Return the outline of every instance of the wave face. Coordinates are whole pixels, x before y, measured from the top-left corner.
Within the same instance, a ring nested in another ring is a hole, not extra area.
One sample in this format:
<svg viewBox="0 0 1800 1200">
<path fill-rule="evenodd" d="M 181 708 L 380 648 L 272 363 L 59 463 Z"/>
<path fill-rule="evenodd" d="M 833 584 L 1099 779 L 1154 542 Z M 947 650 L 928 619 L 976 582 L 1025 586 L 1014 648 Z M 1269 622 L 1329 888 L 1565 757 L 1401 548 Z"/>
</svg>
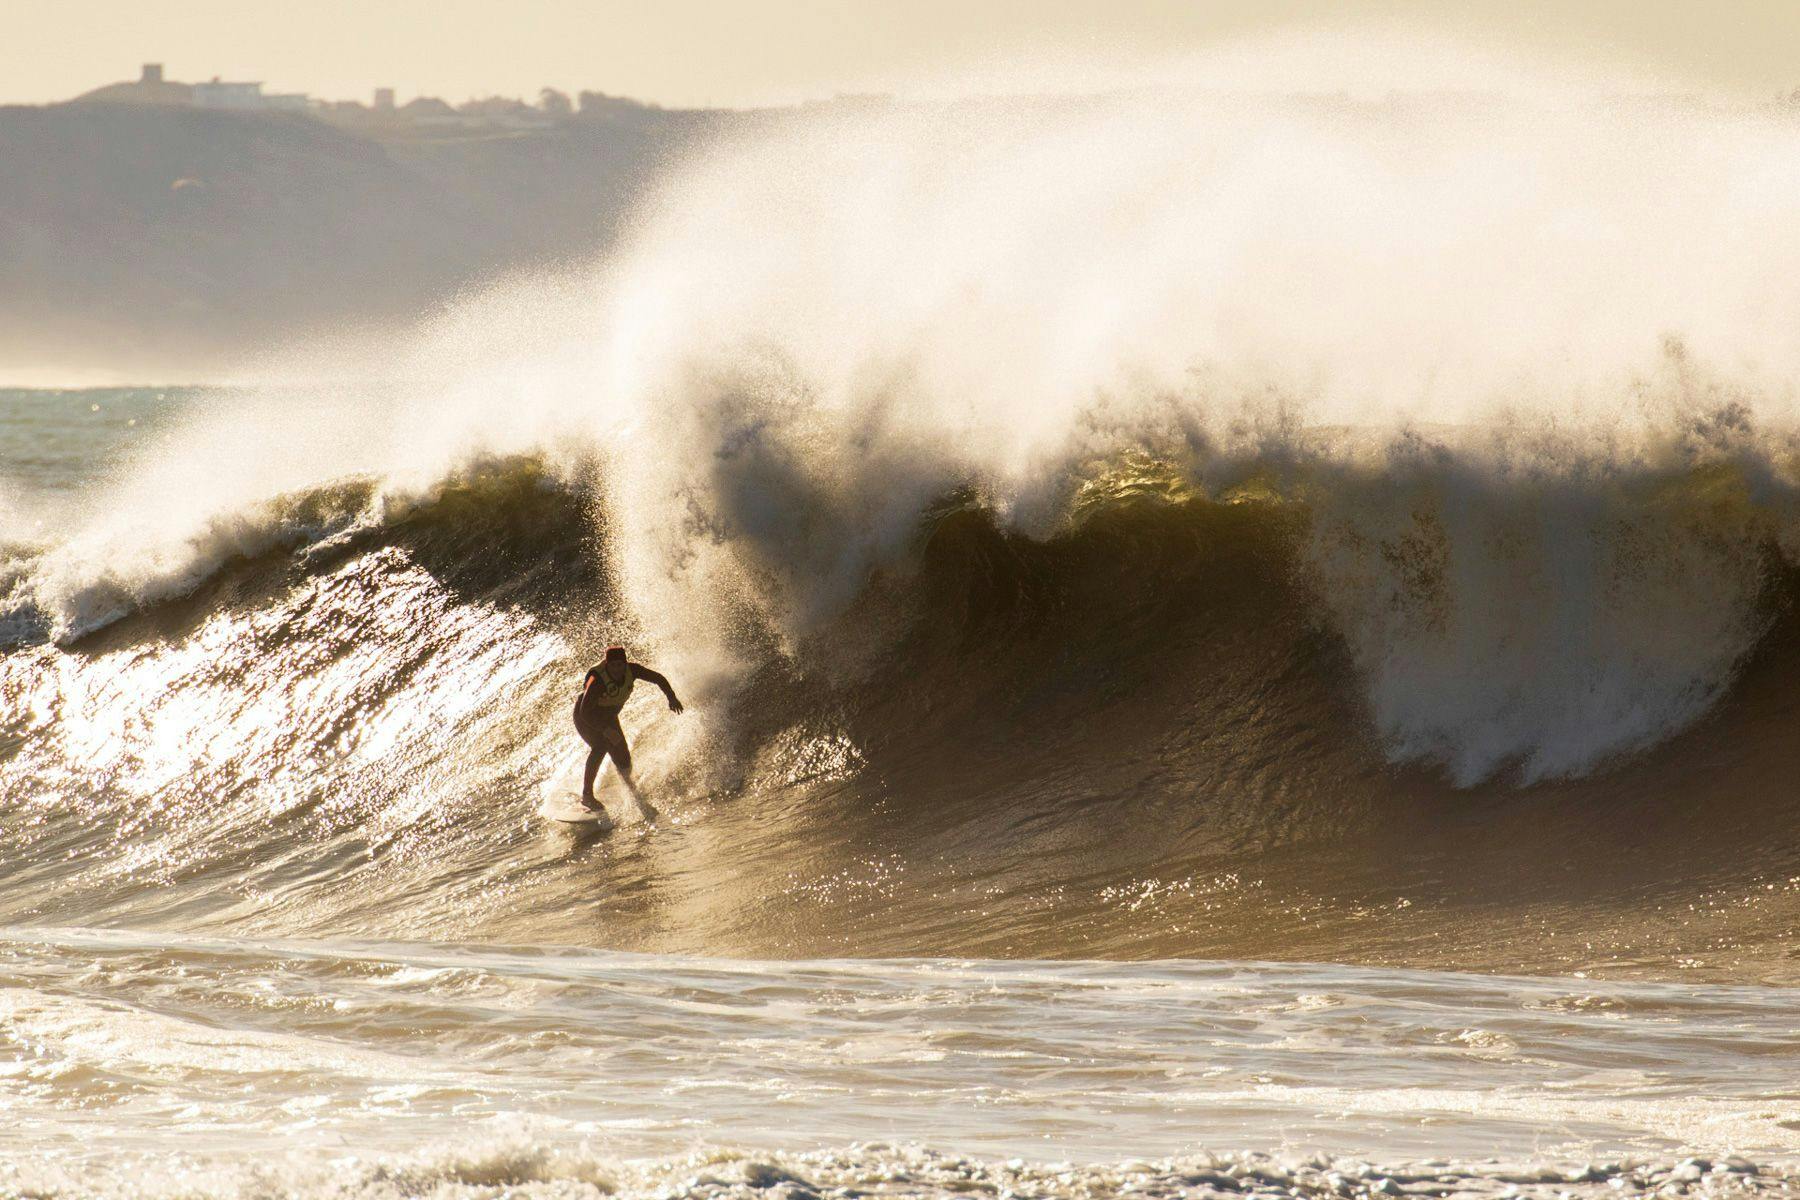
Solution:
<svg viewBox="0 0 1800 1200">
<path fill-rule="evenodd" d="M 1789 978 L 1800 828 L 1780 788 L 1792 775 L 1800 285 L 1800 129 L 1759 113 L 1626 102 L 1616 79 L 1589 86 L 1485 73 L 1481 97 L 1231 99 L 1203 90 L 889 108 L 781 122 L 702 152 L 661 183 L 615 258 L 468 299 L 415 336 L 372 379 L 194 403 L 77 496 L 21 502 L 0 530 L 2 920 L 250 933 L 562 941 L 661 951 L 753 954 L 1212 955 Z M 626 719 L 670 828 L 593 844 L 536 823 L 537 787 L 578 757 L 564 711 L 580 668 L 616 639 L 675 678 L 692 707 L 677 721 L 641 700 Z"/>
<path fill-rule="evenodd" d="M 1523 752 L 1485 782 L 1458 781 L 1455 757 L 1410 763 L 1418 730 L 1370 702 L 1370 672 L 1388 689 L 1444 648 L 1427 616 L 1371 595 L 1446 603 L 1441 548 L 1397 542 L 1384 594 L 1343 566 L 1349 548 L 1322 505 L 1278 498 L 1256 483 L 1220 500 L 1134 458 L 1081 491 L 1070 528 L 1042 540 L 1011 531 L 973 495 L 950 495 L 917 522 L 908 552 L 789 649 L 767 638 L 744 677 L 704 692 L 679 720 L 641 703 L 629 716 L 644 782 L 674 823 L 596 843 L 537 821 L 538 786 L 580 762 L 565 711 L 573 681 L 606 641 L 638 626 L 591 522 L 607 484 L 554 479 L 538 461 L 488 462 L 403 507 L 349 486 L 297 506 L 341 508 L 346 528 L 299 549 L 236 559 L 192 592 L 67 646 L 19 646 L 3 660 L 5 857 L 14 866 L 0 920 L 287 934 L 566 941 L 662 951 L 771 954 L 1216 955 L 1573 969 L 1703 967 L 1725 977 L 1783 978 L 1795 824 L 1777 783 L 1791 770 L 1792 585 L 1721 496 L 1742 484 L 1706 474 L 1653 489 L 1679 516 L 1638 512 L 1619 634 L 1606 642 L 1651 655 L 1610 662 L 1612 695 L 1571 688 L 1570 708 L 1612 703 L 1666 727 L 1593 769 L 1553 776 Z M 1688 645 L 1674 663 L 1652 653 L 1675 586 L 1676 551 L 1745 570 L 1734 585 L 1763 591 L 1722 647 Z M 1570 653 L 1553 675 L 1492 680 L 1520 710 L 1494 738 L 1547 723 L 1520 688 L 1557 689 L 1595 669 Z M 1420 637 L 1396 665 L 1370 664 L 1344 613 L 1377 613 L 1389 634 Z M 1404 710 L 1436 735 L 1467 713 Z M 1531 612 L 1530 637 L 1566 630 L 1567 614 Z M 1500 898 L 1517 923 L 1496 930 L 1485 913 Z M 1663 909 L 1700 900 L 1703 912 L 1670 922 Z M 1452 678 L 1444 696 L 1479 691 Z M 1522 653 L 1492 638 L 1483 653 Z"/>
</svg>

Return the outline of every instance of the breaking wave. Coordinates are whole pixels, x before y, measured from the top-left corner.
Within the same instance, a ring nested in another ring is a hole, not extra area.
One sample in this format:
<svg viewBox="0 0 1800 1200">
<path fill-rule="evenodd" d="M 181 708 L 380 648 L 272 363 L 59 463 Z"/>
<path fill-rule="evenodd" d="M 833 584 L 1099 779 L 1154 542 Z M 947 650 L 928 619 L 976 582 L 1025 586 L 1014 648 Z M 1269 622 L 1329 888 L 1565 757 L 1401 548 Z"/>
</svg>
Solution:
<svg viewBox="0 0 1800 1200">
<path fill-rule="evenodd" d="M 1766 798 L 1789 775 L 1796 501 L 1800 130 L 1773 115 L 1620 101 L 1609 89 L 1531 80 L 1489 96 L 1229 99 L 1204 91 L 914 106 L 797 119 L 714 145 L 667 180 L 608 262 L 470 298 L 401 346 L 379 378 L 204 407 L 85 500 L 2 550 L 5 860 L 47 890 L 10 889 L 6 919 L 35 920 L 53 890 L 63 920 L 432 936 L 590 939 L 582 855 L 529 826 L 530 797 L 570 757 L 566 691 L 600 645 L 624 639 L 694 701 L 688 718 L 631 714 L 648 780 L 683 827 L 678 839 L 610 848 L 608 945 L 735 952 L 1352 955 L 1507 962 L 1674 961 L 1697 936 L 1754 958 L 1792 904 L 1792 814 Z M 1642 854 L 1682 855 L 1682 894 L 1744 899 L 1703 935 L 1658 927 L 1618 899 L 1643 880 Z M 1478 914 L 1499 886 L 1561 912 L 1612 906 L 1582 946 L 1491 936 Z"/>
</svg>

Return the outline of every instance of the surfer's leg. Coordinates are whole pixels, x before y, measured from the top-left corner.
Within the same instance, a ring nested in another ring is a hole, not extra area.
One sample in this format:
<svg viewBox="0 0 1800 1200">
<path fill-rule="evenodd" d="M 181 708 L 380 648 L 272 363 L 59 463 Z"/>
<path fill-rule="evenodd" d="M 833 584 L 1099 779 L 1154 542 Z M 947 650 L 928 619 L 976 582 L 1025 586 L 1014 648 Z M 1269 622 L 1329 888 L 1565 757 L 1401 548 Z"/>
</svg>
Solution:
<svg viewBox="0 0 1800 1200">
<path fill-rule="evenodd" d="M 630 755 L 623 732 L 616 719 L 595 718 L 591 716 L 586 720 L 577 719 L 577 729 L 590 748 L 584 774 L 583 803 L 591 807 L 598 807 L 599 803 L 594 790 L 599 772 L 606 758 L 610 754 L 620 775 L 629 781 Z"/>
<path fill-rule="evenodd" d="M 591 803 L 595 801 L 594 792 L 594 783 L 607 751 L 601 746 L 593 746 L 590 751 L 585 764 L 582 797 L 584 802 Z"/>
<path fill-rule="evenodd" d="M 609 750 L 616 768 L 624 780 L 630 782 L 632 771 L 632 756 L 622 729 L 613 734 L 613 742 Z"/>
<path fill-rule="evenodd" d="M 621 783 L 626 793 L 630 796 L 642 819 L 653 822 L 658 818 L 660 812 L 643 798 L 632 776 L 632 760 L 630 750 L 621 730 L 611 754 L 619 774 Z"/>
<path fill-rule="evenodd" d="M 578 702 L 574 712 L 574 724 L 578 733 L 590 749 L 584 769 L 584 777 L 581 798 L 584 805 L 593 806 L 597 804 L 594 794 L 594 787 L 598 773 L 608 751 L 608 737 L 604 723 L 596 722 L 587 714 L 583 713 Z"/>
</svg>

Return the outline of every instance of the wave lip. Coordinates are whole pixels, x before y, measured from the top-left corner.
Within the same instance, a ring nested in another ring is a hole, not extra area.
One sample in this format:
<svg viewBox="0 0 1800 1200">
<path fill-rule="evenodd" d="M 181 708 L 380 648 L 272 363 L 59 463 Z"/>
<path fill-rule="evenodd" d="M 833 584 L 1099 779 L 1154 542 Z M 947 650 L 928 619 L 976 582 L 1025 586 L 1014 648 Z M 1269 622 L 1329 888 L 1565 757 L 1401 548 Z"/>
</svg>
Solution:
<svg viewBox="0 0 1800 1200">
<path fill-rule="evenodd" d="M 46 886 L 72 920 L 270 933 L 590 941 L 586 903 L 618 905 L 603 935 L 617 947 L 810 956 L 832 953 L 1356 958 L 1506 969 L 1742 972 L 1738 978 L 1786 978 L 1778 924 L 1795 900 L 1780 832 L 1793 824 L 1766 784 L 1793 769 L 1785 727 L 1797 590 L 1783 549 L 1786 485 L 1759 442 L 1704 460 L 1585 450 L 1565 457 L 1472 432 L 1401 442 L 1300 431 L 1277 452 L 1222 441 L 1182 462 L 1167 444 L 1084 461 L 1066 478 L 1063 517 L 1035 535 L 973 487 L 938 496 L 846 599 L 812 601 L 794 642 L 767 613 L 822 560 L 833 588 L 846 570 L 814 545 L 788 560 L 771 532 L 741 561 L 779 569 L 646 628 L 627 579 L 612 571 L 611 480 L 526 459 L 487 460 L 426 487 L 344 483 L 290 500 L 296 546 L 218 562 L 197 589 L 70 649 L 32 645 L 0 658 L 0 854 L 23 883 L 0 895 L 6 919 L 36 919 Z M 622 638 L 675 678 L 692 705 L 679 720 L 642 700 L 628 718 L 656 804 L 675 817 L 650 858 L 627 854 L 598 878 L 570 848 L 514 841 L 543 780 L 581 761 L 566 723 L 567 690 L 604 642 Z M 682 628 L 735 618 L 734 671 L 689 681 Z M 1662 927 L 1629 853 L 1589 854 L 1597 844 L 1685 863 L 1654 881 L 1659 902 L 1706 904 L 1682 932 Z M 1471 921 L 1469 905 L 1500 902 L 1561 932 L 1545 940 Z M 741 552 L 717 522 L 702 527 L 716 563 Z M 814 532 L 856 527 L 833 500 Z M 1000 920 L 957 921 L 971 895 Z"/>
<path fill-rule="evenodd" d="M 1769 798 L 1796 767 L 1788 736 L 1795 634 L 1800 295 L 1778 268 L 1800 251 L 1794 189 L 1774 185 L 1800 161 L 1794 128 L 1746 110 L 1547 102 L 1527 93 L 1483 104 L 1169 95 L 863 110 L 748 129 L 675 167 L 607 261 L 462 299 L 354 383 L 249 395 L 192 417 L 122 466 L 69 539 L 9 556 L 0 622 L 25 648 L 1 662 L 0 858 L 85 921 L 287 933 L 563 939 L 748 953 L 1276 954 L 1567 968 L 1756 970 L 1783 957 L 1794 814 Z M 521 800 L 566 762 L 568 681 L 606 641 L 626 641 L 681 683 L 689 714 L 631 713 L 646 769 L 688 823 L 596 876 L 578 848 L 518 840 Z M 1470 916 L 1486 904 L 1554 921 L 1555 940 Z M 21 885 L 0 902 L 34 920 L 41 895 Z M 1723 898 L 1674 931 L 1655 913 Z M 1684 870 L 1632 870 L 1629 849 Z M 602 934 L 580 905 L 613 905 Z"/>
</svg>

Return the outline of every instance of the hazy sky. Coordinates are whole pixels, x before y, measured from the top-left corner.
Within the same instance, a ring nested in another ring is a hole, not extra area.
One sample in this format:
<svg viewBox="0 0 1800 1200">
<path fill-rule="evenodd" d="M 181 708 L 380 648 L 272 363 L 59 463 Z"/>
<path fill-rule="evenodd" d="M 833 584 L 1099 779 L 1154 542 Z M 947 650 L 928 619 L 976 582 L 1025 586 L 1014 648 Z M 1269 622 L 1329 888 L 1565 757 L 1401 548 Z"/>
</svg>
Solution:
<svg viewBox="0 0 1800 1200">
<path fill-rule="evenodd" d="M 33 102 L 65 98 L 102 83 L 135 77 L 140 61 L 164 61 L 170 79 L 243 78 L 332 98 L 364 97 L 377 85 L 460 100 L 478 94 L 534 95 L 539 87 L 588 88 L 675 104 L 781 102 L 844 91 L 904 88 L 904 80 L 1050 52 L 1112 62 L 1195 48 L 1262 31 L 1368 22 L 1423 33 L 1474 37 L 1501 47 L 1650 68 L 1680 81 L 1755 93 L 1800 87 L 1800 0 L 1463 0 L 1343 0 L 711 0 L 636 0 L 631 3 L 523 0 L 0 0 L 8 41 L 0 51 L 0 102 Z"/>
</svg>

